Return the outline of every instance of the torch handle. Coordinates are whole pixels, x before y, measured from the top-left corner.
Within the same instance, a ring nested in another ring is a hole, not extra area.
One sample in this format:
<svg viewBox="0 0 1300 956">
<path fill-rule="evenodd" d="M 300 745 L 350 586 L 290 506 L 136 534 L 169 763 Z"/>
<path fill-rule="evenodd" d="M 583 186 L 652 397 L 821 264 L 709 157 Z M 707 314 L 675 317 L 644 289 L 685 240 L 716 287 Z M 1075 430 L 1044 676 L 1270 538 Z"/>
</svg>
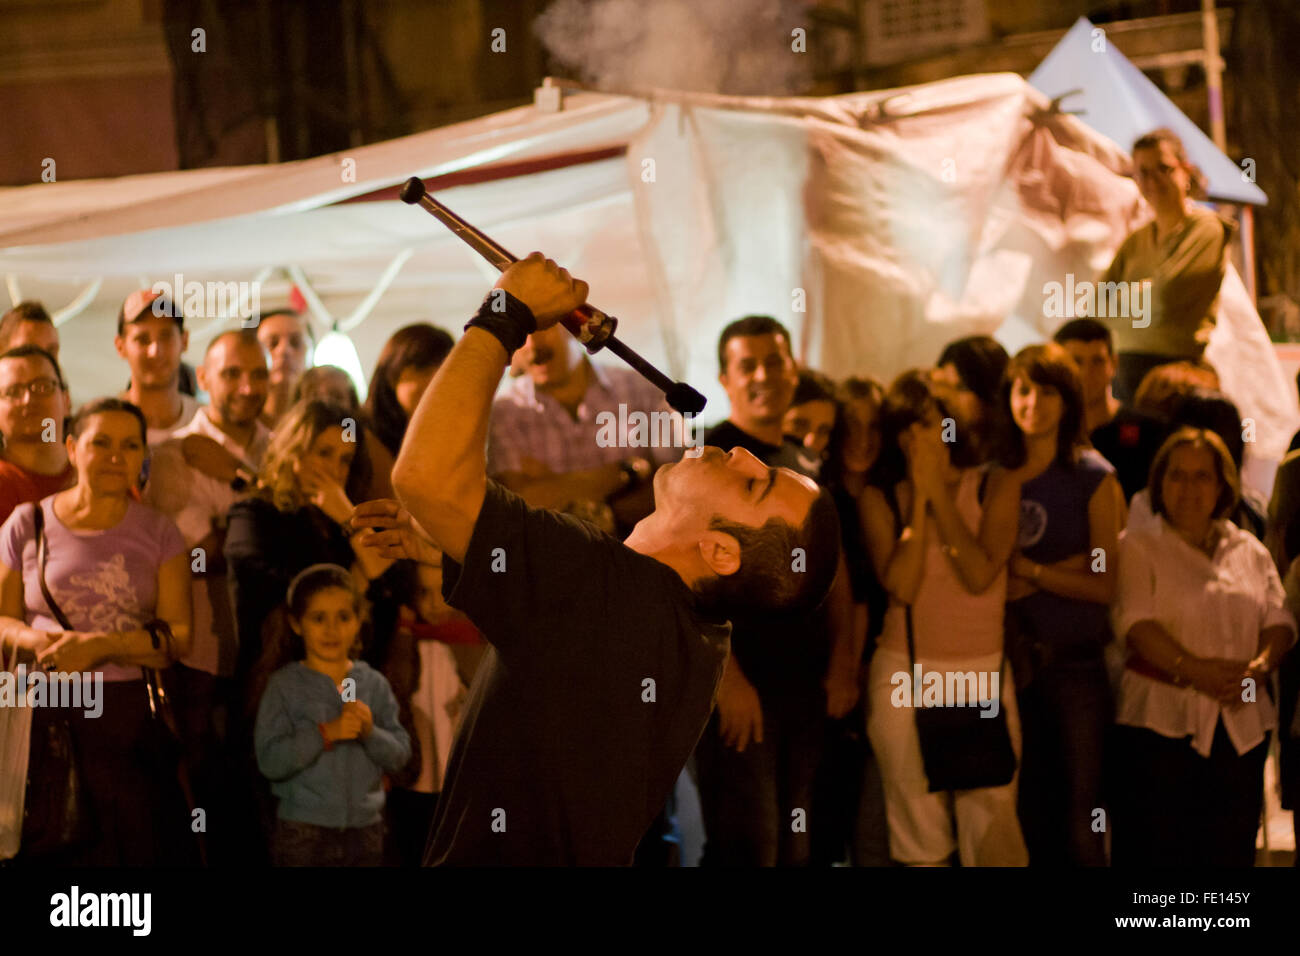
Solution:
<svg viewBox="0 0 1300 956">
<path fill-rule="evenodd" d="M 582 343 L 589 354 L 608 348 L 664 392 L 670 406 L 683 414 L 698 414 L 705 405 L 705 397 L 685 383 L 675 383 L 632 349 L 614 336 L 618 319 L 587 303 L 561 319 L 560 323 Z M 412 177 L 401 188 L 400 197 L 406 204 L 419 204 L 502 273 L 519 258 L 432 197 L 418 177 Z"/>
<path fill-rule="evenodd" d="M 519 259 L 502 246 L 421 189 L 416 202 L 443 223 L 459 238 L 474 249 L 501 272 Z M 609 344 L 617 326 L 617 319 L 590 305 L 584 305 L 559 321 L 576 337 L 589 353 L 593 354 Z"/>
</svg>

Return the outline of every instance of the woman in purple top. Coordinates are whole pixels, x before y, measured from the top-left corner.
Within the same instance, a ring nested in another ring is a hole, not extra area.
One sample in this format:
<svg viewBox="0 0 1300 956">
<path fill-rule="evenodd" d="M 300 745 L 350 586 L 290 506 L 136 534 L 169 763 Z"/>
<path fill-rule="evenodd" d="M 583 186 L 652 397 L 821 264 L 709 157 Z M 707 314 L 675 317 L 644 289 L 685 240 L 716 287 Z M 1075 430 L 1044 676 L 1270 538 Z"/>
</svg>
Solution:
<svg viewBox="0 0 1300 956">
<path fill-rule="evenodd" d="M 1122 492 L 1110 463 L 1086 445 L 1081 381 L 1075 363 L 1063 346 L 1049 344 L 1029 347 L 1018 353 L 1007 368 L 1002 389 L 1004 409 L 1015 424 L 1003 462 L 1021 481 L 1019 532 L 1008 585 L 1007 646 L 1017 680 L 1023 742 L 1018 811 L 1032 865 L 1105 865 L 1104 822 L 1095 812 L 1101 807 L 1103 744 L 1113 714 L 1103 652 L 1111 637 L 1107 614 L 1114 587 L 1118 536 L 1124 521 Z"/>
<path fill-rule="evenodd" d="M 177 783 L 175 764 L 152 746 L 151 716 L 142 667 L 165 668 L 189 650 L 191 625 L 190 557 L 173 521 L 134 500 L 147 453 L 145 418 L 136 406 L 118 399 L 99 399 L 83 407 L 72 422 L 66 448 L 79 477 L 75 487 L 16 509 L 0 530 L 0 634 L 7 649 L 17 642 L 29 666 L 60 674 L 83 674 L 82 704 L 95 700 L 93 707 L 67 708 L 61 714 L 69 719 L 82 775 L 89 793 L 92 836 L 88 842 L 41 860 L 62 865 L 178 865 L 196 861 L 191 822 Z M 52 597 L 75 630 L 64 631 L 41 593 L 34 518 L 38 507 L 43 515 L 46 550 L 45 580 Z M 33 709 L 33 739 L 39 741 L 42 722 L 53 718 L 52 707 Z"/>
</svg>

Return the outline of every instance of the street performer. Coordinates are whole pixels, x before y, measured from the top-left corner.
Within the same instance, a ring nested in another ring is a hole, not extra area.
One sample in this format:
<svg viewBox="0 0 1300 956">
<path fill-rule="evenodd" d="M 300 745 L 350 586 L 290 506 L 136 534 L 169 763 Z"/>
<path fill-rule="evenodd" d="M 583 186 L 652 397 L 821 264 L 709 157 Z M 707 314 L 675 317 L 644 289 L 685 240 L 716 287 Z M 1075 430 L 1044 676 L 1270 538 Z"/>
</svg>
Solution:
<svg viewBox="0 0 1300 956">
<path fill-rule="evenodd" d="M 398 502 L 371 502 L 355 510 L 353 525 L 375 529 L 365 541 L 394 557 L 424 558 L 441 550 L 446 600 L 467 614 L 493 647 L 479 671 L 450 760 L 425 859 L 426 865 L 628 865 L 639 840 L 664 802 L 708 720 L 729 646 L 729 610 L 817 605 L 828 591 L 839 558 L 838 523 L 834 506 L 812 481 L 784 468 L 768 468 L 744 450 L 693 449 L 654 475 L 655 508 L 622 543 L 574 517 L 536 509 L 485 475 L 485 449 L 492 396 L 512 355 L 532 332 L 548 329 L 585 302 L 589 287 L 535 252 L 506 269 L 426 391 L 411 421 L 392 475 Z"/>
</svg>

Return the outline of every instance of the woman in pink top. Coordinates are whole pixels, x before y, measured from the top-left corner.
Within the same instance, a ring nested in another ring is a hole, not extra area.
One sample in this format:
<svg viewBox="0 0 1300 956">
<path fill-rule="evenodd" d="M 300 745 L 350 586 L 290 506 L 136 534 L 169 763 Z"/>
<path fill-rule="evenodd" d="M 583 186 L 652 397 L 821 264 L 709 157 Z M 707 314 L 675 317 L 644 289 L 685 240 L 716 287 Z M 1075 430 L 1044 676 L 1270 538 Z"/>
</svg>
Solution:
<svg viewBox="0 0 1300 956">
<path fill-rule="evenodd" d="M 870 670 L 868 733 L 882 769 L 892 858 L 910 865 L 943 865 L 957 851 L 962 865 L 1024 865 L 1028 858 L 1016 815 L 1015 784 L 952 792 L 929 793 L 913 711 L 913 671 L 907 645 L 906 607 L 910 605 L 917 661 L 923 673 L 939 672 L 947 689 L 947 675 L 975 673 L 982 699 L 999 700 L 1006 713 L 1014 750 L 1019 751 L 1019 727 L 1009 669 L 1000 670 L 1007 562 L 1016 540 L 1019 486 L 1003 469 L 958 468 L 951 462 L 950 447 L 956 437 L 954 422 L 922 372 L 905 372 L 891 387 L 882 408 L 882 453 L 860 508 L 870 556 L 889 595 L 883 630 Z"/>
<path fill-rule="evenodd" d="M 173 521 L 136 501 L 133 494 L 143 472 L 147 450 L 145 418 L 138 407 L 117 398 L 95 400 L 79 410 L 70 427 L 65 447 L 79 479 L 74 487 L 16 509 L 0 529 L 0 645 L 18 644 L 27 665 L 49 670 L 63 684 L 81 678 L 84 705 L 94 696 L 93 706 L 57 708 L 68 720 L 88 798 L 92 834 L 88 842 L 41 857 L 48 865 L 181 865 L 198 862 L 191 819 L 180 790 L 174 756 L 157 745 L 142 668 L 164 669 L 189 650 L 191 623 L 190 553 Z M 73 629 L 64 630 L 41 591 L 38 559 L 37 508 L 41 513 L 46 544 L 45 580 L 49 593 Z M 54 706 L 33 710 L 33 741 L 40 741 L 46 722 L 57 716 Z M 41 779 L 36 763 L 42 751 L 34 746 L 28 778 Z M 33 849 L 25 842 L 24 857 Z"/>
</svg>

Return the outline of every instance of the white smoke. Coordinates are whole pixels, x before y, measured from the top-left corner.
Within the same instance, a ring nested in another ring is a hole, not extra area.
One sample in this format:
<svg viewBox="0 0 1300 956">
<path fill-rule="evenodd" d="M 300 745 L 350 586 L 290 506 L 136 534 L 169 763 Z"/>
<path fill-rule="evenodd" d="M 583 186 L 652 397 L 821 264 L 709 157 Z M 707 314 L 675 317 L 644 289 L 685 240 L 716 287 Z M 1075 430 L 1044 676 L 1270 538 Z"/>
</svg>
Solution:
<svg viewBox="0 0 1300 956">
<path fill-rule="evenodd" d="M 796 52 L 795 28 L 808 32 L 807 0 L 557 0 L 535 21 L 534 30 L 555 61 L 589 85 L 611 91 L 656 87 L 741 95 L 783 95 L 807 91 L 812 75 L 810 52 Z"/>
</svg>

